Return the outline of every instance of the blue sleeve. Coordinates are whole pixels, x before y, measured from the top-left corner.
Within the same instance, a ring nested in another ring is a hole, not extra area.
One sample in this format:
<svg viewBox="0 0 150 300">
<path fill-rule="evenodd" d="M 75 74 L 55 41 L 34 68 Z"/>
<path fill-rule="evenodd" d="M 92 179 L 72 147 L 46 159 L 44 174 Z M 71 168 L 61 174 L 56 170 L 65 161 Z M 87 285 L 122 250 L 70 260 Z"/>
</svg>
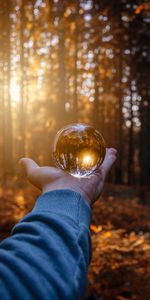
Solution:
<svg viewBox="0 0 150 300">
<path fill-rule="evenodd" d="M 39 197 L 32 211 L 28 214 L 13 228 L 11 236 L 0 243 L 0 300 L 54 300 L 59 299 L 64 300 L 83 299 L 84 292 L 86 284 L 86 280 L 87 270 L 90 259 L 90 238 L 89 227 L 91 219 L 91 210 L 89 206 L 79 194 L 70 190 L 55 190 L 44 194 Z"/>
</svg>

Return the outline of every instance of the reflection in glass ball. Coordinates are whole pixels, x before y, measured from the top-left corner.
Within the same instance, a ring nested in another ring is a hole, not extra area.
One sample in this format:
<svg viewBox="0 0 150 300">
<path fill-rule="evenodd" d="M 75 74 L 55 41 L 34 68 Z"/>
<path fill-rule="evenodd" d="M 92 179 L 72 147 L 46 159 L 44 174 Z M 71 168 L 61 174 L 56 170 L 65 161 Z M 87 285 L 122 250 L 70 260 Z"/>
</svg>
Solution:
<svg viewBox="0 0 150 300">
<path fill-rule="evenodd" d="M 100 166 L 104 159 L 106 150 L 105 146 L 105 142 L 101 134 L 91 126 L 86 124 L 74 123 L 76 124 L 71 124 L 64 127 L 57 133 L 54 143 L 53 148 L 53 156 L 56 166 L 63 170 L 67 171 L 72 175 L 78 177 L 83 177 L 88 176 Z"/>
</svg>

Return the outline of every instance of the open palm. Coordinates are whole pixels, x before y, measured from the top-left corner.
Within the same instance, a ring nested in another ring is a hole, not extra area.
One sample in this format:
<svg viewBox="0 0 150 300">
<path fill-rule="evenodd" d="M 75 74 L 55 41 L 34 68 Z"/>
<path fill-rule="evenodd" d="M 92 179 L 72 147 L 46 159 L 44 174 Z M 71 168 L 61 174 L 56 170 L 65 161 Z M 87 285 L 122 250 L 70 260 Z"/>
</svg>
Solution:
<svg viewBox="0 0 150 300">
<path fill-rule="evenodd" d="M 27 177 L 31 184 L 40 189 L 43 193 L 54 190 L 66 189 L 70 189 L 81 194 L 81 195 L 91 206 L 95 202 L 101 193 L 103 188 L 104 183 L 106 176 L 111 168 L 116 158 L 117 151 L 113 148 L 108 148 L 106 151 L 106 155 L 104 160 L 102 164 L 93 174 L 88 177 L 80 178 L 74 177 L 67 172 L 54 167 L 40 167 L 36 162 L 29 158 L 22 158 L 19 163 L 24 167 Z"/>
</svg>

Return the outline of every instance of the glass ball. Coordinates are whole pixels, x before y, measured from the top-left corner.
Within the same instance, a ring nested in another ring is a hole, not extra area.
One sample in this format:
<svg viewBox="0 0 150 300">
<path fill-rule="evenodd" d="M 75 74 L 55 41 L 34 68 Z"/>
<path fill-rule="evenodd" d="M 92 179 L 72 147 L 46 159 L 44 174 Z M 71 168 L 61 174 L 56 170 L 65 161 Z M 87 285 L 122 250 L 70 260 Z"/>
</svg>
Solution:
<svg viewBox="0 0 150 300">
<path fill-rule="evenodd" d="M 104 159 L 106 150 L 105 142 L 101 134 L 91 126 L 86 124 L 74 123 L 76 124 L 71 124 L 64 127 L 58 132 L 55 138 L 52 152 L 54 161 L 56 166 L 61 169 L 67 171 L 72 175 L 78 177 L 83 177 L 88 176 L 91 174 L 100 166 Z"/>
</svg>

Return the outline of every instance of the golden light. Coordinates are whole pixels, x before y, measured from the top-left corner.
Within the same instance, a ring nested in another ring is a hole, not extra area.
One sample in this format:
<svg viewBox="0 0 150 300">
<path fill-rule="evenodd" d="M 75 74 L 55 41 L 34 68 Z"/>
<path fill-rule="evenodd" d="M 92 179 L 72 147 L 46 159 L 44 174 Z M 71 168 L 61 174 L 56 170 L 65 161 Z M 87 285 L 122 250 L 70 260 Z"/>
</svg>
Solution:
<svg viewBox="0 0 150 300">
<path fill-rule="evenodd" d="M 93 163 L 93 159 L 91 155 L 87 154 L 83 157 L 83 164 L 86 165 L 92 165 Z"/>
<path fill-rule="evenodd" d="M 91 168 L 95 167 L 98 161 L 98 155 L 94 150 L 90 149 L 89 150 L 87 149 L 83 149 L 79 152 L 78 157 L 78 163 L 81 168 L 85 168 L 89 170 Z"/>
<path fill-rule="evenodd" d="M 12 102 L 19 102 L 20 98 L 20 87 L 18 83 L 17 83 L 15 79 L 14 78 L 11 82 L 10 87 L 10 93 Z"/>
</svg>

